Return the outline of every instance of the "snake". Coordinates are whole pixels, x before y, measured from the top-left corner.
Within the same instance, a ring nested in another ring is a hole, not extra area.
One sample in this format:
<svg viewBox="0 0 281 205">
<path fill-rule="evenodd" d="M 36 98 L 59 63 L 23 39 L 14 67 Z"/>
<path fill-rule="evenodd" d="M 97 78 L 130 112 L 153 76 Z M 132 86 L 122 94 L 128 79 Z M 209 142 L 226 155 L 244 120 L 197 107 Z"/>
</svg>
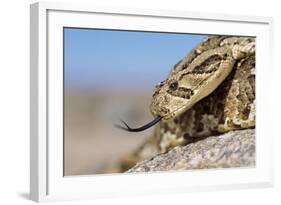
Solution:
<svg viewBox="0 0 281 205">
<path fill-rule="evenodd" d="M 118 124 L 117 127 L 130 132 L 139 132 L 155 126 L 154 135 L 146 142 L 131 156 L 129 161 L 136 161 L 150 157 L 160 152 L 164 152 L 177 145 L 186 144 L 199 139 L 233 130 L 251 128 L 255 127 L 256 108 L 255 93 L 255 61 L 256 41 L 255 37 L 232 36 L 220 35 L 210 35 L 196 46 L 183 58 L 177 63 L 173 67 L 165 80 L 156 85 L 151 99 L 150 110 L 154 118 L 152 121 L 142 126 L 135 128 L 130 127 L 125 121 L 122 121 L 123 125 Z"/>
</svg>

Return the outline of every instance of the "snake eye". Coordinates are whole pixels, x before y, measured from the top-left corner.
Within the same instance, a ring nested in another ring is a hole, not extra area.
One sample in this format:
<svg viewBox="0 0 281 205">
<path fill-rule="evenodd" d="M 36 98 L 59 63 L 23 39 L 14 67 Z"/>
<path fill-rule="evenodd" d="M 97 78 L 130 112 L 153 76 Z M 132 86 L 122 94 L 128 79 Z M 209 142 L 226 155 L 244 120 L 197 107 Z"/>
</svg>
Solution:
<svg viewBox="0 0 281 205">
<path fill-rule="evenodd" d="M 176 90 L 178 87 L 178 83 L 179 82 L 175 81 L 173 82 L 169 85 L 170 90 L 171 89 L 172 90 Z"/>
</svg>

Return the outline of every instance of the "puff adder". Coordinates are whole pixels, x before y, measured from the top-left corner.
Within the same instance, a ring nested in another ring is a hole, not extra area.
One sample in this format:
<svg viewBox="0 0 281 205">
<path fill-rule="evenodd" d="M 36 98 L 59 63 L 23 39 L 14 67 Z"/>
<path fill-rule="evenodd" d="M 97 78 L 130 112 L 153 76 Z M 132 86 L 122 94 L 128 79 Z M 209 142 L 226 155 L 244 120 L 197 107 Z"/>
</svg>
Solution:
<svg viewBox="0 0 281 205">
<path fill-rule="evenodd" d="M 172 68 L 166 80 L 158 84 L 155 89 L 152 97 L 150 109 L 152 114 L 161 122 L 156 125 L 154 135 L 133 154 L 126 159 L 122 164 L 124 169 L 128 168 L 138 161 L 154 155 L 160 152 L 164 152 L 172 147 L 183 144 L 212 135 L 225 132 L 232 130 L 242 129 L 255 127 L 255 38 L 251 37 L 210 36 L 198 45 L 185 57 Z"/>
</svg>

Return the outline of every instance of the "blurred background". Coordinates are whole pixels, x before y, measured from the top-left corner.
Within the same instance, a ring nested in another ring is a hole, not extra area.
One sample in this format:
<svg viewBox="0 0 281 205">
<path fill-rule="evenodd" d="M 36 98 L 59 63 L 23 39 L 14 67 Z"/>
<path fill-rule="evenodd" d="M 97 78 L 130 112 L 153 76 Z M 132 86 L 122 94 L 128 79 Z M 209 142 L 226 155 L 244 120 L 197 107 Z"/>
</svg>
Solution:
<svg viewBox="0 0 281 205">
<path fill-rule="evenodd" d="M 153 132 L 153 128 L 139 133 L 131 133 L 115 128 L 114 124 L 118 123 L 120 118 L 133 127 L 138 127 L 153 119 L 149 109 L 151 97 L 156 84 L 165 79 L 174 64 L 187 55 L 189 51 L 207 36 L 199 35 L 149 32 L 69 28 L 64 28 L 64 175 L 86 175 L 113 172 L 110 168 L 120 160 L 140 146 Z"/>
</svg>

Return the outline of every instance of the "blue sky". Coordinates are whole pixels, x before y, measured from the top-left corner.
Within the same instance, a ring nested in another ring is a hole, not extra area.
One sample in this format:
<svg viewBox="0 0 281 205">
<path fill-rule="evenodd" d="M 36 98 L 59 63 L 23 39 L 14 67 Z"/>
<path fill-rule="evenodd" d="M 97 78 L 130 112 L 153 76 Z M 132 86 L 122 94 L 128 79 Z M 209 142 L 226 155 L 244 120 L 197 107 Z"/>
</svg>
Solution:
<svg viewBox="0 0 281 205">
<path fill-rule="evenodd" d="M 182 58 L 199 42 L 207 36 L 203 35 L 178 34 L 170 33 L 140 32 L 90 29 L 64 28 L 64 65 L 65 85 L 66 89 L 86 90 L 108 88 L 108 89 L 119 88 L 126 88 L 131 89 L 140 88 L 153 88 L 159 82 L 166 78 L 171 68 Z"/>
</svg>

